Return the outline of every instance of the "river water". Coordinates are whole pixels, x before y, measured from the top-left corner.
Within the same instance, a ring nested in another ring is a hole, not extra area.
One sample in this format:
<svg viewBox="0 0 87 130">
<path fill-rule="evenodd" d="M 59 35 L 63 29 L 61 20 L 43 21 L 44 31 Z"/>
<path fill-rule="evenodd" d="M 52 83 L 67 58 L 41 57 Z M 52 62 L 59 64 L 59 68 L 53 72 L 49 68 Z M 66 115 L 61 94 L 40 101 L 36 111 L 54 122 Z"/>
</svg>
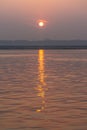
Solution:
<svg viewBox="0 0 87 130">
<path fill-rule="evenodd" d="M 4 50 L 0 51 L 0 130 L 87 130 L 87 50 L 13 50 L 5 51 L 7 50 Z"/>
</svg>

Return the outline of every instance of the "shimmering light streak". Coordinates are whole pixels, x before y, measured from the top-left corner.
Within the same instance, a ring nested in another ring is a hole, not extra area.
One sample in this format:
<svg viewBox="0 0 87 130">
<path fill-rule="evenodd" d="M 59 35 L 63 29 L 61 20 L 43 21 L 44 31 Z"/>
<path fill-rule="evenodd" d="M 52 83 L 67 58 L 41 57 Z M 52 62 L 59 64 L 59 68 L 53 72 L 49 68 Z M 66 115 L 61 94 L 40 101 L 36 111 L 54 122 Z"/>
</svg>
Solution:
<svg viewBox="0 0 87 130">
<path fill-rule="evenodd" d="M 37 87 L 38 92 L 37 96 L 41 97 L 42 102 L 41 107 L 42 108 L 35 110 L 38 112 L 40 112 L 44 110 L 45 108 L 45 103 L 46 105 L 45 98 L 45 91 L 47 90 L 45 80 L 45 74 L 44 61 L 44 50 L 39 50 L 38 61 L 39 65 L 38 63 L 38 68 L 39 74 L 38 73 L 39 83 Z"/>
</svg>

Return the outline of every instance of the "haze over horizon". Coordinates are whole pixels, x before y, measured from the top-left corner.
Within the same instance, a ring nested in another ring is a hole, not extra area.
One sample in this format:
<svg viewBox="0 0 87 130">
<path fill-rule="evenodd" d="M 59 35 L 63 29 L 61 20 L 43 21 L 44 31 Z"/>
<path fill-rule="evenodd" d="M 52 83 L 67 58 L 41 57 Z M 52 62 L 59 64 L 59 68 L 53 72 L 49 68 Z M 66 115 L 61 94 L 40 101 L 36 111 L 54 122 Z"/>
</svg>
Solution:
<svg viewBox="0 0 87 130">
<path fill-rule="evenodd" d="M 76 39 L 83 40 L 87 40 L 87 0 L 35 0 L 1 0 L 0 3 L 0 40 L 14 40 L 18 39 L 23 40 L 41 40 L 45 39 L 66 40 L 71 40 Z M 47 21 L 46 27 L 45 27 L 41 29 L 36 25 L 37 20 L 40 20 L 38 19 L 43 19 Z"/>
</svg>

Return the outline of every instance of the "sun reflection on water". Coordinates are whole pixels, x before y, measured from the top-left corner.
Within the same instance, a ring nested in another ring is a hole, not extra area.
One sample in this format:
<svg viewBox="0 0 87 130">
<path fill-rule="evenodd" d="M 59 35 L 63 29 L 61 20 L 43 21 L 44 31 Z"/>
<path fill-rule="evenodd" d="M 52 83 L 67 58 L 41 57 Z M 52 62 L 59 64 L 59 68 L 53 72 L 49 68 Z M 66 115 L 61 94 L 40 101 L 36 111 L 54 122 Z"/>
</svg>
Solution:
<svg viewBox="0 0 87 130">
<path fill-rule="evenodd" d="M 45 98 L 45 91 L 47 90 L 46 86 L 45 77 L 45 65 L 44 54 L 44 50 L 39 50 L 38 55 L 38 75 L 39 83 L 37 87 L 38 92 L 37 96 L 41 97 L 42 103 L 40 108 L 35 111 L 40 112 L 44 110 L 45 108 L 46 103 Z"/>
</svg>

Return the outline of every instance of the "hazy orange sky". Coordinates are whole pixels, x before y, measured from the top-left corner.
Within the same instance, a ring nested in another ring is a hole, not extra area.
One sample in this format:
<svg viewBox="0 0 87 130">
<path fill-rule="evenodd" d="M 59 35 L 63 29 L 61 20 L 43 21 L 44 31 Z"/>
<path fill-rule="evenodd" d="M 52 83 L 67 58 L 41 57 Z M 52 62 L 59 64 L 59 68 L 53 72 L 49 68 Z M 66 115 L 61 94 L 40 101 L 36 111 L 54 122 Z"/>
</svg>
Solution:
<svg viewBox="0 0 87 130">
<path fill-rule="evenodd" d="M 2 39 L 6 40 L 11 39 L 11 40 L 20 39 L 30 40 L 49 39 L 87 39 L 87 0 L 0 0 L 0 40 Z M 46 27 L 42 29 L 36 26 L 36 21 L 39 19 L 43 19 L 47 21 L 48 21 Z"/>
</svg>

